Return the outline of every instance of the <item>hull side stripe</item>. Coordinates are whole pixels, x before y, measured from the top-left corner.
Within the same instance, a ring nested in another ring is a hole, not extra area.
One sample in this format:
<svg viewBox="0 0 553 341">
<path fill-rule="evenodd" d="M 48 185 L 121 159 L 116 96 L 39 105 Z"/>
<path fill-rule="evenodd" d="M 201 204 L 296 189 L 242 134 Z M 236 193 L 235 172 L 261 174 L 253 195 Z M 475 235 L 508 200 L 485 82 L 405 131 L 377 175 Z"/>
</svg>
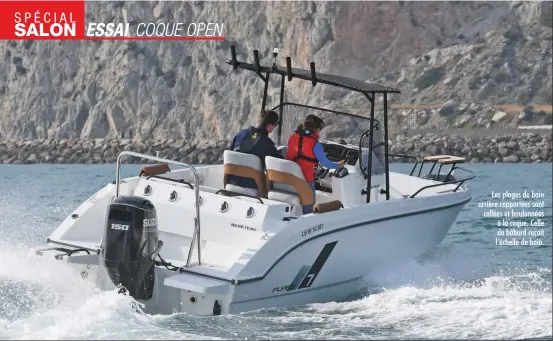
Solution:
<svg viewBox="0 0 553 341">
<path fill-rule="evenodd" d="M 280 298 L 284 296 L 295 295 L 299 295 L 309 291 L 313 291 L 330 288 L 341 285 L 350 283 L 356 281 L 360 281 L 365 277 L 363 276 L 358 277 L 346 280 L 325 285 L 310 288 L 306 288 L 306 289 L 300 292 L 294 291 L 286 292 L 279 295 L 268 296 L 264 297 L 249 299 L 244 300 L 240 301 L 234 301 L 230 303 L 231 306 L 237 304 L 241 304 L 256 301 L 269 299 L 276 298 Z"/>
<path fill-rule="evenodd" d="M 316 278 L 328 258 L 332 252 L 334 248 L 338 241 L 334 241 L 325 245 L 312 265 L 301 283 L 298 288 L 299 289 L 310 287 Z"/>
</svg>

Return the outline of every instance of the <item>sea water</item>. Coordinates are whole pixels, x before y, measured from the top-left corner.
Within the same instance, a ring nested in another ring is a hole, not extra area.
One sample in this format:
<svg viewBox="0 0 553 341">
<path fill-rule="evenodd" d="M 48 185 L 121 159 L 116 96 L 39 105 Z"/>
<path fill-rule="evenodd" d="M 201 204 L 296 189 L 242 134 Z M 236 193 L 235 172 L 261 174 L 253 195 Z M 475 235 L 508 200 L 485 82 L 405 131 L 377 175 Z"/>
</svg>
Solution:
<svg viewBox="0 0 553 341">
<path fill-rule="evenodd" d="M 474 197 L 462 211 L 449 233 L 436 250 L 418 259 L 398 264 L 392 268 L 367 269 L 366 285 L 348 301 L 306 305 L 287 309 L 266 309 L 235 315 L 211 317 L 198 317 L 182 314 L 163 316 L 140 314 L 134 310 L 129 299 L 114 292 L 102 292 L 82 282 L 79 275 L 58 261 L 33 255 L 27 249 L 42 243 L 55 227 L 78 205 L 101 187 L 115 179 L 115 165 L 0 165 L 0 177 L 3 181 L 0 193 L 0 339 L 288 339 L 394 339 L 398 338 L 507 339 L 534 338 L 550 339 L 552 335 L 552 286 L 551 201 L 552 175 L 551 164 L 470 164 L 465 166 L 478 174 L 477 178 L 468 182 Z M 539 237 L 543 245 L 496 245 L 497 231 L 496 218 L 483 216 L 487 208 L 477 205 L 491 199 L 491 191 L 519 193 L 525 190 L 543 192 L 544 235 Z M 123 177 L 137 174 L 138 165 L 123 165 L 122 172 Z M 392 170 L 410 170 L 409 165 L 393 165 Z"/>
</svg>

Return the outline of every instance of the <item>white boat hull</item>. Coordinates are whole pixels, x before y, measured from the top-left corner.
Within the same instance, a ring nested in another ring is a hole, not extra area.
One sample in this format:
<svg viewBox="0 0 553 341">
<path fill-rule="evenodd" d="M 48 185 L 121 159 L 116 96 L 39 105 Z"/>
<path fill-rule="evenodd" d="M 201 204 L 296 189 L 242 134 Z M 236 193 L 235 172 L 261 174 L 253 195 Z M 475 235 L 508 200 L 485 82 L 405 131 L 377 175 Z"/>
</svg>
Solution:
<svg viewBox="0 0 553 341">
<path fill-rule="evenodd" d="M 262 227 L 256 231 L 232 230 L 225 226 L 214 227 L 219 234 L 250 233 L 263 241 L 259 243 L 250 241 L 251 247 L 257 244 L 255 252 L 248 254 L 247 250 L 238 257 L 229 249 L 227 255 L 223 245 L 218 255 L 210 252 L 204 243 L 203 256 L 204 264 L 181 268 L 176 272 L 157 266 L 153 299 L 143 302 L 145 312 L 168 314 L 176 312 L 184 312 L 197 315 L 206 315 L 234 313 L 269 307 L 286 307 L 311 303 L 344 300 L 361 289 L 364 282 L 359 280 L 370 274 L 371 268 L 414 258 L 434 249 L 444 238 L 462 208 L 470 199 L 470 195 L 466 190 L 434 196 L 422 196 L 418 198 L 381 201 L 369 205 L 360 204 L 333 212 L 304 216 L 284 222 L 284 226 L 276 233 Z M 103 267 L 99 254 L 86 255 L 82 252 L 63 258 L 80 272 L 83 277 L 96 282 L 97 286 L 105 290 L 113 290 L 114 286 Z M 181 238 L 184 245 L 190 245 L 190 238 L 161 228 L 160 238 L 164 243 L 160 254 L 181 267 L 188 250 L 180 244 L 181 252 L 171 252 L 175 242 Z M 85 203 L 86 211 L 79 214 L 86 218 L 86 212 L 104 212 L 114 186 L 108 185 L 104 191 Z M 62 243 L 76 247 L 88 247 L 92 250 L 99 250 L 99 243 L 77 242 L 68 238 L 70 227 L 63 233 L 63 223 L 57 233 L 58 241 L 50 240 L 55 245 Z M 103 229 L 103 217 L 95 216 L 94 229 L 90 224 L 91 218 L 86 219 L 89 240 L 101 234 L 91 232 Z M 204 223 L 204 236 L 209 239 L 209 217 L 202 216 Z M 230 266 L 224 266 L 226 256 L 231 259 Z M 162 186 L 158 182 L 156 188 L 160 193 Z M 209 194 L 203 194 L 207 203 Z M 103 208 L 94 207 L 100 202 Z M 138 184 L 135 193 L 142 187 Z M 246 205 L 255 205 L 249 200 Z M 159 204 L 161 214 L 165 212 Z"/>
</svg>

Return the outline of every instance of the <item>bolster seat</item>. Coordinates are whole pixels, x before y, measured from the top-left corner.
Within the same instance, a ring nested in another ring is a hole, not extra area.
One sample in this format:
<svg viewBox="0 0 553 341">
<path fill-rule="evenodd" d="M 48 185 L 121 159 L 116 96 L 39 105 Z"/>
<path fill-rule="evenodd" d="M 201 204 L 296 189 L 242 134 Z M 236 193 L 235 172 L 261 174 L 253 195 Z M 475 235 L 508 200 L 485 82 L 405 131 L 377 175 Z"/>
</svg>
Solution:
<svg viewBox="0 0 553 341">
<path fill-rule="evenodd" d="M 261 161 L 257 156 L 250 154 L 227 150 L 225 150 L 223 155 L 224 163 L 224 186 L 225 190 L 263 198 L 267 198 L 266 182 L 267 182 Z M 244 187 L 228 183 L 228 176 L 231 175 L 253 179 L 257 185 L 258 189 Z"/>
<path fill-rule="evenodd" d="M 300 167 L 296 162 L 268 156 L 265 159 L 268 184 L 268 198 L 274 200 L 288 203 L 292 205 L 309 205 L 314 203 L 315 199 L 311 188 L 304 177 Z"/>
</svg>

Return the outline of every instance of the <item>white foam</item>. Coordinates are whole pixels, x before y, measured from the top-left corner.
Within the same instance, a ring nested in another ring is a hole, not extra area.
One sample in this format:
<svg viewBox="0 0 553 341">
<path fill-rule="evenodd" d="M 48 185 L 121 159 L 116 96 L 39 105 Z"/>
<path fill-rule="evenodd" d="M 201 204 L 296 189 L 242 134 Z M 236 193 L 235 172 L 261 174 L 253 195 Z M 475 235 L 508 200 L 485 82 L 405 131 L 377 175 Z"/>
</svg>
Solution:
<svg viewBox="0 0 553 341">
<path fill-rule="evenodd" d="M 532 272 L 522 269 L 513 269 L 494 276 L 479 277 L 482 270 L 470 262 L 452 257 L 437 263 L 421 264 L 413 260 L 396 266 L 390 269 L 375 269 L 368 278 L 369 283 L 378 288 L 380 292 L 354 302 L 321 304 L 312 305 L 314 312 L 313 320 L 324 320 L 328 328 L 363 328 L 388 329 L 393 330 L 393 335 L 408 338 L 456 338 L 505 339 L 551 337 L 553 325 L 551 318 L 552 310 L 551 269 L 537 269 Z"/>
<path fill-rule="evenodd" d="M 551 335 L 552 325 L 551 317 L 552 309 L 551 293 L 540 291 L 526 291 L 506 290 L 493 284 L 497 281 L 505 282 L 504 278 L 487 278 L 484 285 L 443 285 L 428 289 L 424 289 L 408 286 L 382 292 L 354 302 L 318 305 L 314 307 L 318 315 L 332 314 L 334 321 L 326 321 L 331 324 L 349 328 L 373 326 L 377 328 L 392 328 L 395 334 L 400 334 L 404 337 L 429 338 L 478 338 L 482 339 L 546 337 Z"/>
<path fill-rule="evenodd" d="M 285 338 L 289 339 L 310 338 L 366 338 L 372 335 L 394 338 L 502 338 L 506 339 L 550 336 L 552 327 L 551 271 L 546 269 L 505 271 L 492 276 L 482 274 L 483 270 L 466 261 L 446 254 L 440 261 L 423 263 L 412 261 L 391 268 L 373 269 L 367 280 L 373 289 L 377 288 L 381 292 L 351 302 L 316 304 L 305 307 L 264 312 L 257 312 L 217 318 L 198 318 L 181 314 L 166 316 L 151 316 L 137 313 L 131 306 L 132 299 L 113 292 L 103 292 L 82 281 L 79 274 L 59 261 L 33 255 L 26 246 L 14 247 L 1 246 L 0 280 L 9 280 L 21 295 L 11 298 L 13 309 L 21 314 L 16 319 L 0 315 L 0 338 L 21 339 L 213 339 L 212 335 L 224 335 L 233 338 Z M 39 286 L 38 295 L 36 290 L 31 290 L 30 286 Z"/>
</svg>

